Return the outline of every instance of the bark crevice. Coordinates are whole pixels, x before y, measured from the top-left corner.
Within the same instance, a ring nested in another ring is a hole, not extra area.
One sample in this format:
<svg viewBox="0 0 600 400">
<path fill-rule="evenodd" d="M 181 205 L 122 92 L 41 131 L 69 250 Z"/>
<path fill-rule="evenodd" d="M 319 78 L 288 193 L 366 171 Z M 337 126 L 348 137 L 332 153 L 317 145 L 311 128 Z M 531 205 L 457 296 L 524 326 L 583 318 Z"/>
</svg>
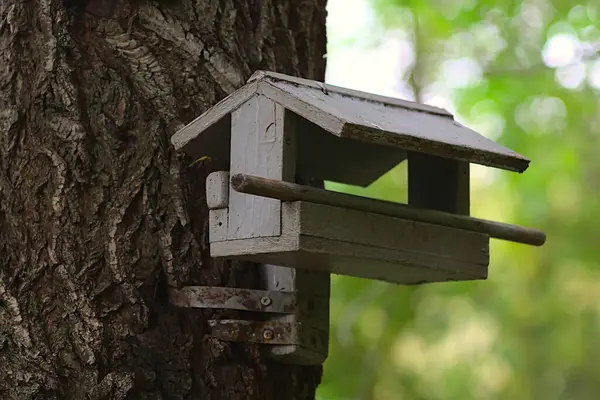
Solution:
<svg viewBox="0 0 600 400">
<path fill-rule="evenodd" d="M 254 287 L 257 277 L 251 265 L 212 260 L 208 257 L 204 184 L 207 173 L 229 167 L 216 160 L 196 164 L 171 149 L 170 135 L 241 85 L 257 69 L 267 69 L 314 79 L 324 78 L 325 28 L 325 0 L 259 0 L 87 1 L 43 0 L 36 2 L 5 0 L 0 5 L 0 272 L 0 399 L 312 399 L 320 377 L 320 368 L 283 366 L 266 359 L 259 346 L 224 343 L 206 336 L 205 320 L 233 314 L 223 311 L 177 310 L 168 304 L 167 287 L 187 284 Z"/>
</svg>

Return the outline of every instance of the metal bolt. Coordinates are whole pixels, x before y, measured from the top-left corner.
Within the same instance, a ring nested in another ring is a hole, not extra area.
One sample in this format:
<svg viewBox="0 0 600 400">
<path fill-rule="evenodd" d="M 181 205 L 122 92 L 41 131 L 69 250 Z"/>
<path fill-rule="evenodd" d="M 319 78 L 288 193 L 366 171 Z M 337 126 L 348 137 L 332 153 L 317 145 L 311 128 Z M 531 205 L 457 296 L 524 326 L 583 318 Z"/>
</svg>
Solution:
<svg viewBox="0 0 600 400">
<path fill-rule="evenodd" d="M 268 340 L 272 340 L 274 336 L 274 334 L 272 330 L 266 329 L 263 333 L 263 335 L 264 339 Z"/>
<path fill-rule="evenodd" d="M 264 306 L 269 306 L 272 302 L 271 298 L 266 296 L 260 299 L 261 304 Z"/>
</svg>

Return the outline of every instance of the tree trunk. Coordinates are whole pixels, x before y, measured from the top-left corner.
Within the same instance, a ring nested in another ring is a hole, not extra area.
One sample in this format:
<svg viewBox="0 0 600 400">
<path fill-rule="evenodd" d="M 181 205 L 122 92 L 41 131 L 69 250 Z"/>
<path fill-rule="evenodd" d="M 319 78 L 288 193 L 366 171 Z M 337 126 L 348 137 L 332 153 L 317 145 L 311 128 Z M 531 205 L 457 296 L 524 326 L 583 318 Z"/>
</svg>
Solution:
<svg viewBox="0 0 600 400">
<path fill-rule="evenodd" d="M 220 315 L 214 311 L 194 311 L 170 307 L 167 294 L 168 286 L 205 285 L 252 287 L 258 278 L 254 266 L 214 261 L 208 255 L 204 179 L 211 171 L 228 168 L 217 160 L 197 163 L 175 154 L 169 140 L 173 133 L 245 82 L 256 69 L 267 69 L 318 80 L 324 79 L 325 27 L 325 0 L 1 0 L 0 11 L 0 399 L 279 399 L 313 399 L 322 371 L 317 367 L 286 366 L 268 359 L 257 345 L 223 343 L 207 336 L 206 320 Z"/>
</svg>

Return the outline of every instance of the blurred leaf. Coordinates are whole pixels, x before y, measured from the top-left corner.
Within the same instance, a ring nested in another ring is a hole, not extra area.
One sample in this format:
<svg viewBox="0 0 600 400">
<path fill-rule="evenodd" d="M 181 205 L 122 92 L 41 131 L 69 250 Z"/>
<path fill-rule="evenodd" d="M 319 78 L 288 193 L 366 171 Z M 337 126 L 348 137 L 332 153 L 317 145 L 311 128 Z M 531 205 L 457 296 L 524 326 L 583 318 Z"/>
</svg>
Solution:
<svg viewBox="0 0 600 400">
<path fill-rule="evenodd" d="M 335 277 L 332 292 L 332 325 L 330 354 L 319 394 L 323 400 L 352 399 L 516 399 L 523 400 L 556 399 L 595 400 L 600 392 L 600 342 L 596 339 L 600 333 L 600 251 L 598 238 L 600 215 L 600 87 L 592 87 L 594 66 L 600 56 L 600 1 L 577 3 L 565 0 L 449 0 L 367 0 L 375 12 L 378 29 L 401 32 L 412 40 L 417 60 L 398 71 L 398 82 L 404 78 L 421 99 L 448 97 L 458 120 L 533 160 L 524 175 L 481 168 L 472 168 L 472 214 L 480 217 L 538 227 L 548 233 L 548 242 L 542 249 L 492 240 L 488 281 L 434 284 L 408 288 L 345 277 Z M 328 189 L 406 203 L 406 164 L 401 164 L 366 189 L 330 183 Z M 579 42 L 565 42 L 558 48 L 549 47 L 550 39 L 567 32 Z M 378 38 L 382 31 L 369 28 L 355 34 Z M 545 65 L 550 56 L 565 66 Z M 330 48 L 341 52 L 345 44 L 337 43 Z"/>
</svg>

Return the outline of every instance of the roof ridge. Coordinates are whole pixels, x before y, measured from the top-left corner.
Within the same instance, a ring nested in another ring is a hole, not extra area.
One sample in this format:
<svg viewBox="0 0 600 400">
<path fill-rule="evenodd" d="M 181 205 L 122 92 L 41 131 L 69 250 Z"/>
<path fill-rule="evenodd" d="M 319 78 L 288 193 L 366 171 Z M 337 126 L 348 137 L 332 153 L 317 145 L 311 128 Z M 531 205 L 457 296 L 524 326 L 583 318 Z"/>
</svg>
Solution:
<svg viewBox="0 0 600 400">
<path fill-rule="evenodd" d="M 447 117 L 454 118 L 453 114 L 446 110 L 438 107 L 395 97 L 385 96 L 371 93 L 360 90 L 352 89 L 327 83 L 269 71 L 258 70 L 248 79 L 247 83 L 264 81 L 279 82 L 283 82 L 300 86 L 305 86 L 323 91 L 324 93 L 331 92 L 344 96 L 354 97 L 366 101 L 399 107 Z"/>
</svg>

